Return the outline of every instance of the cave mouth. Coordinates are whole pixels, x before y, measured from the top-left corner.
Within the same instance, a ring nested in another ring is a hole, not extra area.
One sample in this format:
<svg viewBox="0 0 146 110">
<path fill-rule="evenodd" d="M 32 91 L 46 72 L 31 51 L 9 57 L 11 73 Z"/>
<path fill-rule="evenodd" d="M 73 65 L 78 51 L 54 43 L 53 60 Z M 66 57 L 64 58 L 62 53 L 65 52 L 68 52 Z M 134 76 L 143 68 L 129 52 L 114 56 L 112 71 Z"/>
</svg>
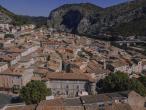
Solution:
<svg viewBox="0 0 146 110">
<path fill-rule="evenodd" d="M 76 10 L 72 10 L 68 11 L 63 17 L 63 20 L 61 24 L 65 26 L 66 28 L 70 29 L 72 33 L 76 33 L 77 32 L 77 28 L 82 18 L 82 13 L 81 15 L 80 11 Z"/>
</svg>

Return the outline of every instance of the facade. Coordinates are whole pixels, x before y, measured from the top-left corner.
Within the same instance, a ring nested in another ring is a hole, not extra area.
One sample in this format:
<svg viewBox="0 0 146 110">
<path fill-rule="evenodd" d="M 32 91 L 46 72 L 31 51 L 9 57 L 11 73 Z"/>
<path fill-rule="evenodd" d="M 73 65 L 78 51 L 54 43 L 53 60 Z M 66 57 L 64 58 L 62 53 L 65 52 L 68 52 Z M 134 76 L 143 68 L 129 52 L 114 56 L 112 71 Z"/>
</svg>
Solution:
<svg viewBox="0 0 146 110">
<path fill-rule="evenodd" d="M 85 81 L 71 81 L 65 80 L 67 81 L 57 80 L 50 80 L 52 81 L 48 81 L 47 84 L 50 89 L 51 87 L 52 92 L 54 96 L 58 96 L 61 95 L 70 97 L 77 96 L 80 91 L 86 91 L 85 85 L 89 82 Z"/>
<path fill-rule="evenodd" d="M 12 74 L 10 70 L 7 70 L 7 71 L 0 73 L 0 89 L 3 91 L 11 91 L 14 86 L 16 86 L 20 88 L 21 86 L 22 88 L 22 76 L 19 74 Z M 8 73 L 5 73 L 6 72 Z"/>
<path fill-rule="evenodd" d="M 49 89 L 50 87 L 54 96 L 72 97 L 79 96 L 77 95 L 81 92 L 87 91 L 85 92 L 91 93 L 93 89 L 91 89 L 93 82 L 93 80 L 87 76 L 83 74 L 71 73 L 49 73 L 49 75 L 48 75 L 46 80 L 46 84 Z"/>
<path fill-rule="evenodd" d="M 29 82 L 30 82 L 33 76 L 34 69 L 32 68 L 28 68 L 24 70 L 21 78 L 22 78 L 22 86 L 24 86 Z"/>
<path fill-rule="evenodd" d="M 33 75 L 33 69 L 27 69 L 25 70 L 13 68 L 10 68 L 6 70 L 5 71 L 0 73 L 0 89 L 3 91 L 11 91 L 16 88 L 19 89 L 23 86 L 25 86 L 30 80 L 31 82 L 31 79 Z"/>
<path fill-rule="evenodd" d="M 118 62 L 114 64 L 108 64 L 108 66 L 107 66 L 111 71 L 116 72 L 118 71 L 130 74 L 133 73 L 141 73 L 143 70 L 142 61 L 138 61 L 140 62 L 130 64 L 124 63 L 123 65 L 123 62 Z"/>
</svg>

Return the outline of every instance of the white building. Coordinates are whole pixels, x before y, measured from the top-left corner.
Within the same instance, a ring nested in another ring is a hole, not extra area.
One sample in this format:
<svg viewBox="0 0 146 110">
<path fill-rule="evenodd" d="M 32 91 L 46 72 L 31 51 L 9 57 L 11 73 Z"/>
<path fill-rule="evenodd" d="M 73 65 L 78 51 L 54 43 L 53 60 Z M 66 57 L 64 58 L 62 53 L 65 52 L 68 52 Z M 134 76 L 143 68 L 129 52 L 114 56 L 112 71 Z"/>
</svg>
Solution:
<svg viewBox="0 0 146 110">
<path fill-rule="evenodd" d="M 133 73 L 141 73 L 143 71 L 142 62 L 142 61 L 131 62 L 131 64 L 127 63 L 129 62 L 118 61 L 113 63 L 112 63 L 107 66 L 111 68 L 109 69 L 112 70 L 114 72 L 120 71 L 126 73 L 130 74 Z"/>
</svg>

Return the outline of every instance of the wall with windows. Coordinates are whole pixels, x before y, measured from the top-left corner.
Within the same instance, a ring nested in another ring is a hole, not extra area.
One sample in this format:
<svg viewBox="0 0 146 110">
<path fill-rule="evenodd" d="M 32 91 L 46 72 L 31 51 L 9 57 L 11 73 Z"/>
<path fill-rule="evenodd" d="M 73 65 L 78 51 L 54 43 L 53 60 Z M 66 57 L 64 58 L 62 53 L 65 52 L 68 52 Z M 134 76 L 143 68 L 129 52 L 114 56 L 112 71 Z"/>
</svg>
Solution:
<svg viewBox="0 0 146 110">
<path fill-rule="evenodd" d="M 83 91 L 87 91 L 85 90 L 90 88 L 91 87 L 87 87 L 91 85 L 88 85 L 88 81 L 71 81 L 67 80 L 69 81 L 65 80 L 51 80 L 46 82 L 48 88 L 51 88 L 52 92 L 53 95 L 56 96 L 60 96 L 60 95 L 68 97 L 73 97 L 77 95 L 79 93 L 77 92 Z"/>
</svg>

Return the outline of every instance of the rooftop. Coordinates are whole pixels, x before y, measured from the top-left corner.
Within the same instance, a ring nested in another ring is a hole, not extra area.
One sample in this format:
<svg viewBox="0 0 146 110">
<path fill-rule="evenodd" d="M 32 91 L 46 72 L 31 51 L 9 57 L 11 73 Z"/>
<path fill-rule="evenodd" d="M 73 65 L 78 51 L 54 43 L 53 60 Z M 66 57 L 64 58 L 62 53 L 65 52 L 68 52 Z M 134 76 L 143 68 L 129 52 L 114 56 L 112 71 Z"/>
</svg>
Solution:
<svg viewBox="0 0 146 110">
<path fill-rule="evenodd" d="M 13 67 L 11 67 L 6 70 L 0 73 L 0 75 L 7 75 L 18 76 L 22 76 L 23 72 L 23 69 L 19 68 L 20 69 Z"/>
<path fill-rule="evenodd" d="M 112 99 L 107 96 L 103 94 L 99 94 L 97 95 L 93 96 L 95 95 L 83 96 L 81 98 L 84 104 L 93 104 L 99 102 L 112 101 L 110 100 Z"/>
<path fill-rule="evenodd" d="M 24 106 L 26 105 L 22 106 L 16 106 L 18 105 L 10 107 L 9 107 L 5 110 L 35 110 L 36 106 L 37 105 L 28 105 Z"/>
<path fill-rule="evenodd" d="M 93 82 L 94 80 L 88 75 L 81 73 L 83 74 L 75 73 L 66 73 L 60 72 L 56 72 L 54 73 L 50 73 L 46 76 L 45 80 L 77 80 L 81 81 L 79 80 L 84 81 L 89 81 Z"/>
</svg>

